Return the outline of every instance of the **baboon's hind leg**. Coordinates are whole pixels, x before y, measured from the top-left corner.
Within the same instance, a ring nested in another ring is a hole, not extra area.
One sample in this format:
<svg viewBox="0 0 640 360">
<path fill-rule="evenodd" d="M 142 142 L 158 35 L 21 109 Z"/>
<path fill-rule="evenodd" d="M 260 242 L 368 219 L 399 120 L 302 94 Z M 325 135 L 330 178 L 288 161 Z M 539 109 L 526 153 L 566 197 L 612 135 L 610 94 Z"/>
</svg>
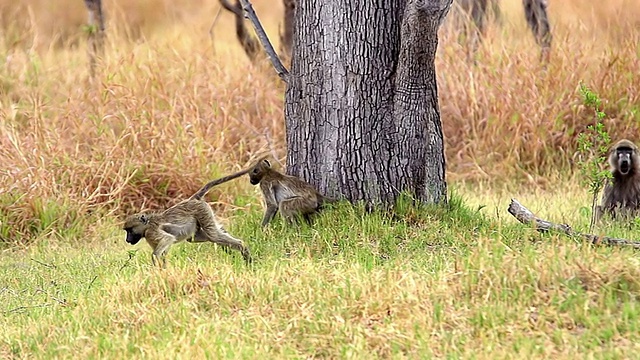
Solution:
<svg viewBox="0 0 640 360">
<path fill-rule="evenodd" d="M 279 206 L 282 216 L 290 222 L 293 222 L 299 218 L 302 218 L 308 222 L 310 222 L 310 216 L 318 210 L 319 204 L 317 200 L 312 199 L 308 199 L 304 197 L 294 197 L 282 201 Z"/>
<path fill-rule="evenodd" d="M 199 229 L 195 232 L 194 241 L 198 242 L 205 241 L 210 241 L 225 247 L 231 248 L 240 252 L 247 263 L 251 262 L 250 251 L 243 241 L 235 238 L 226 232 L 223 227 L 218 224 L 212 209 L 207 204 L 208 211 L 203 216 L 198 218 Z"/>
<path fill-rule="evenodd" d="M 242 255 L 245 261 L 248 263 L 252 262 L 252 260 L 249 249 L 242 240 L 235 238 L 222 229 L 218 228 L 214 225 L 210 226 L 204 227 L 198 231 L 200 237 L 201 236 L 206 237 L 207 240 L 222 246 L 227 252 L 226 248 L 230 248 L 239 251 Z"/>
</svg>

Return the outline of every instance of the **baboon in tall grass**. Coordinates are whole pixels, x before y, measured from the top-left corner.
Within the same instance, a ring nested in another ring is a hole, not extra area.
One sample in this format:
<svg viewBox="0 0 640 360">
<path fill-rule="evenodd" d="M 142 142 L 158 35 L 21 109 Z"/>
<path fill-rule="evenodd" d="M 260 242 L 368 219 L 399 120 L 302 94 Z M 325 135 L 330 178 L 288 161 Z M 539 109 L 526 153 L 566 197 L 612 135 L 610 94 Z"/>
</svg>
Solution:
<svg viewBox="0 0 640 360">
<path fill-rule="evenodd" d="M 638 147 L 631 141 L 624 139 L 619 141 L 611 148 L 608 158 L 608 162 L 611 168 L 612 179 L 606 185 L 604 189 L 601 205 L 596 209 L 596 219 L 600 219 L 605 213 L 613 218 L 631 218 L 640 215 L 640 156 L 638 152 Z"/>
</svg>

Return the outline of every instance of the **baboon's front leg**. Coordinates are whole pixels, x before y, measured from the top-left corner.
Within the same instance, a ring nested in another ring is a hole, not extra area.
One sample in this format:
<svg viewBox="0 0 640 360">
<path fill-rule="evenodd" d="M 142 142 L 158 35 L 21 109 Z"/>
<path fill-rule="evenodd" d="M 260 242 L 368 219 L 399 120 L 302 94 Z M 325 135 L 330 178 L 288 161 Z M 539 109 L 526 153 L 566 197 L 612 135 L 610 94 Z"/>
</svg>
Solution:
<svg viewBox="0 0 640 360">
<path fill-rule="evenodd" d="M 155 266 L 159 264 L 164 268 L 166 268 L 166 254 L 172 244 L 177 241 L 174 237 L 167 233 L 163 234 L 158 234 L 161 238 L 157 245 L 154 249 L 152 255 L 152 261 Z"/>
<path fill-rule="evenodd" d="M 268 205 L 264 215 L 263 220 L 261 226 L 264 227 L 273 219 L 276 214 L 278 210 L 278 209 L 277 205 Z"/>
</svg>

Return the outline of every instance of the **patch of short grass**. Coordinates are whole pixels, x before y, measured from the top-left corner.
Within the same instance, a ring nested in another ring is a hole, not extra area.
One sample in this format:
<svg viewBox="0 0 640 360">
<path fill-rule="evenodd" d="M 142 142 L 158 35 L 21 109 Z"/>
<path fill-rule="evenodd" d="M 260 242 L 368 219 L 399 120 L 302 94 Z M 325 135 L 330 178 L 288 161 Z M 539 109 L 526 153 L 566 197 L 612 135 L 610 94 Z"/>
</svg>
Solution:
<svg viewBox="0 0 640 360">
<path fill-rule="evenodd" d="M 238 253 L 229 254 L 212 244 L 177 244 L 170 250 L 167 270 L 152 268 L 148 245 L 128 246 L 116 224 L 103 223 L 101 235 L 75 246 L 45 239 L 28 248 L 8 250 L 2 254 L 0 352 L 8 356 L 39 358 L 111 357 L 196 358 L 295 358 L 318 357 L 343 358 L 436 357 L 497 358 L 521 356 L 532 358 L 619 357 L 637 350 L 639 341 L 637 300 L 640 293 L 640 272 L 636 253 L 630 249 L 594 247 L 562 237 L 541 235 L 514 222 L 496 219 L 464 205 L 454 196 L 447 208 L 404 208 L 401 216 L 339 204 L 318 217 L 313 225 L 287 226 L 278 219 L 264 231 L 259 226 L 262 213 L 256 209 L 232 216 L 226 221 L 229 232 L 248 241 L 257 261 L 246 267 Z"/>
</svg>

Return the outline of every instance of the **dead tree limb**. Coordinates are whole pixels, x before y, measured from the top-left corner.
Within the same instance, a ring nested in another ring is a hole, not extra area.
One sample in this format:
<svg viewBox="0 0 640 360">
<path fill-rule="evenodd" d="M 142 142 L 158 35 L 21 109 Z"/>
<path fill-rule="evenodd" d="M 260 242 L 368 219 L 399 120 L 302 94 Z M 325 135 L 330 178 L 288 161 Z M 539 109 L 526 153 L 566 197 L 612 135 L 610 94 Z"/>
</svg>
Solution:
<svg viewBox="0 0 640 360">
<path fill-rule="evenodd" d="M 236 36 L 247 56 L 251 62 L 254 62 L 261 54 L 259 41 L 251 35 L 245 25 L 245 18 L 243 12 L 242 6 L 238 0 L 236 0 L 234 4 L 232 4 L 227 0 L 220 0 L 220 3 L 224 9 L 234 14 L 235 24 Z"/>
<path fill-rule="evenodd" d="M 539 218 L 515 199 L 511 199 L 511 202 L 508 208 L 508 212 L 514 216 L 519 221 L 524 224 L 532 225 L 538 232 L 546 232 L 553 231 L 562 233 L 572 237 L 579 237 L 584 239 L 595 245 L 599 244 L 603 244 L 611 246 L 628 246 L 636 249 L 640 249 L 640 242 L 623 239 L 600 236 L 590 234 L 586 234 L 574 231 L 568 224 L 558 224 Z"/>
<path fill-rule="evenodd" d="M 541 48 L 541 57 L 543 61 L 547 61 L 549 56 L 552 37 L 547 11 L 548 4 L 546 0 L 523 0 L 523 4 L 526 20 L 535 38 L 536 42 Z"/>
<path fill-rule="evenodd" d="M 276 71 L 278 75 L 283 81 L 287 82 L 289 73 L 279 58 L 267 36 L 249 0 L 240 0 L 246 17 L 251 21 L 257 36 L 265 50 L 265 51 Z"/>
<path fill-rule="evenodd" d="M 487 20 L 491 19 L 490 14 L 497 22 L 501 21 L 501 15 L 498 0 L 456 0 L 455 13 L 454 17 L 456 20 L 455 26 L 462 29 L 466 41 L 469 45 L 469 55 L 476 53 L 485 31 Z M 536 42 L 541 48 L 541 58 L 543 62 L 547 62 L 549 57 L 552 38 L 550 23 L 547 12 L 548 0 L 522 0 L 524 11 L 526 21 L 534 36 Z"/>
<path fill-rule="evenodd" d="M 86 6 L 88 10 L 88 29 L 87 27 L 89 38 L 88 43 L 88 47 L 90 67 L 90 75 L 92 79 L 95 77 L 95 72 L 97 61 L 97 57 L 101 55 L 103 51 L 104 45 L 105 24 L 104 19 L 104 14 L 101 0 L 84 0 Z"/>
<path fill-rule="evenodd" d="M 293 36 L 294 26 L 294 17 L 296 5 L 296 0 L 283 0 L 284 10 L 284 31 L 280 30 L 280 37 L 281 53 L 288 58 L 290 58 L 292 51 Z"/>
</svg>

